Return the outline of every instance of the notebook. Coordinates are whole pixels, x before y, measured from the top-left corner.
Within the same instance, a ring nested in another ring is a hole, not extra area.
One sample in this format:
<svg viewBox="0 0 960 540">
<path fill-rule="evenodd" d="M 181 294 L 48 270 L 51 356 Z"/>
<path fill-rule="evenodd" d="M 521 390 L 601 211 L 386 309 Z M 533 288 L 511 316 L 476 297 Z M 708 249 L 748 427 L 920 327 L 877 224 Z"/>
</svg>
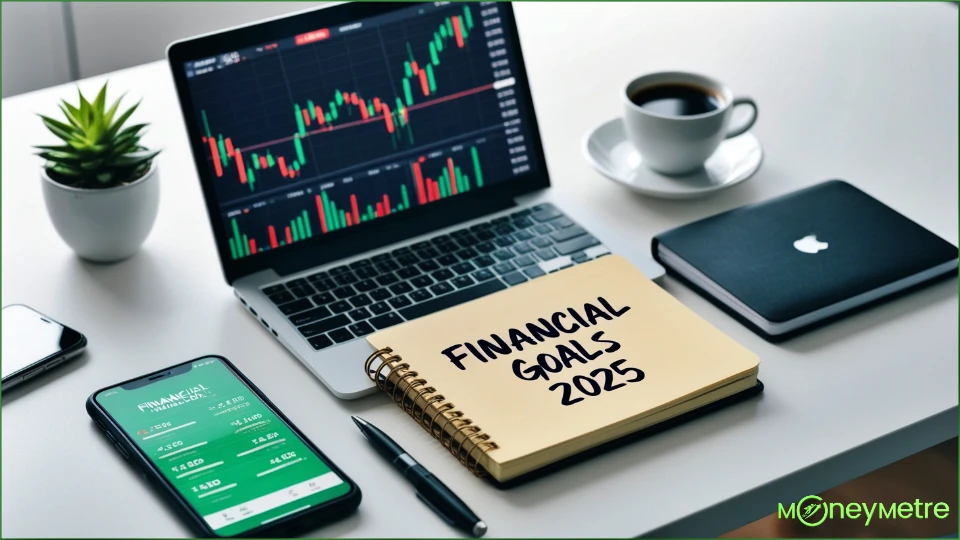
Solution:
<svg viewBox="0 0 960 540">
<path fill-rule="evenodd" d="M 366 362 L 367 375 L 472 471 L 503 483 L 758 387 L 758 357 L 693 313 L 619 256 L 610 255 L 368 336 L 369 342 L 379 350 Z"/>
<path fill-rule="evenodd" d="M 845 181 L 831 180 L 764 202 L 735 209 L 659 234 L 653 241 L 653 257 L 762 336 L 773 341 L 782 340 L 876 302 L 947 275 L 955 275 L 958 267 L 958 248 Z"/>
</svg>

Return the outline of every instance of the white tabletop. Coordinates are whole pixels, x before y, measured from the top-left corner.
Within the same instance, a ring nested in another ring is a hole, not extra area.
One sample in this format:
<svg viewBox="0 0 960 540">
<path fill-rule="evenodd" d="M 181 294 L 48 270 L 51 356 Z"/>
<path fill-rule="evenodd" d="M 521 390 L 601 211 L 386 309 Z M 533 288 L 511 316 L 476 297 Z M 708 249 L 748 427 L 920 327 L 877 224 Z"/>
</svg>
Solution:
<svg viewBox="0 0 960 540">
<path fill-rule="evenodd" d="M 958 373 L 958 284 L 952 279 L 780 345 L 767 343 L 671 278 L 664 286 L 682 302 L 762 357 L 763 396 L 511 491 L 499 491 L 475 479 L 384 396 L 376 395 L 352 402 L 338 401 L 244 311 L 222 278 L 168 67 L 157 62 L 110 75 L 112 89 L 145 98 L 138 117 L 154 124 L 146 143 L 161 147 L 162 201 L 156 227 L 138 255 L 114 266 L 82 262 L 59 240 L 44 211 L 36 159 L 28 146 L 49 139 L 33 112 L 55 113 L 55 99 L 74 95 L 69 85 L 2 100 L 2 304 L 24 302 L 83 331 L 90 341 L 86 357 L 2 395 L 2 536 L 179 536 L 189 533 L 95 428 L 82 407 L 87 394 L 103 386 L 210 352 L 230 357 L 290 418 L 363 488 L 363 502 L 357 514 L 316 532 L 326 536 L 450 536 L 456 534 L 413 497 L 412 491 L 365 443 L 347 416 L 357 412 L 384 429 L 451 487 L 490 525 L 490 536 L 625 536 L 645 533 L 715 535 L 776 510 L 776 505 L 832 486 L 957 435 Z M 687 221 L 836 177 L 850 181 L 953 243 L 958 241 L 958 30 L 956 9 L 944 4 L 535 4 L 516 7 L 550 170 L 556 187 L 573 200 L 605 209 L 609 226 L 645 245 L 653 234 Z M 580 139 L 588 129 L 619 113 L 618 89 L 635 74 L 662 69 L 684 69 L 710 73 L 759 103 L 760 116 L 754 131 L 765 146 L 765 162 L 756 177 L 715 197 L 691 202 L 664 202 L 632 195 L 593 172 L 579 155 Z M 90 93 L 105 79 L 98 77 L 80 83 Z"/>
</svg>

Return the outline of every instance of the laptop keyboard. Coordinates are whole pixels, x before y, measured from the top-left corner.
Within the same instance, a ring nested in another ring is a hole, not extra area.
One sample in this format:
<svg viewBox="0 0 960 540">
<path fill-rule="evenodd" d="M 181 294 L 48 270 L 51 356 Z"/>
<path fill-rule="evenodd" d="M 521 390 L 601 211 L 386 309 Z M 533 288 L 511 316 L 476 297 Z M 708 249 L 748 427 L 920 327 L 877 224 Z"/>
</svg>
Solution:
<svg viewBox="0 0 960 540">
<path fill-rule="evenodd" d="M 542 204 L 368 258 L 261 288 L 315 350 L 351 340 L 382 329 L 472 300 L 610 253 L 600 242 L 551 204 Z"/>
</svg>

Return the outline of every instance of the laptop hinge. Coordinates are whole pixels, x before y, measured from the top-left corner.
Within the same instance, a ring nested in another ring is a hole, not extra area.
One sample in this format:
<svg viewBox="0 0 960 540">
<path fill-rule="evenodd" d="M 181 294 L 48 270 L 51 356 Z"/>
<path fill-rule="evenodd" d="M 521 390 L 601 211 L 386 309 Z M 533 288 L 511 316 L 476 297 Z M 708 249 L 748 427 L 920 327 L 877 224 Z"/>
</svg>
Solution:
<svg viewBox="0 0 960 540">
<path fill-rule="evenodd" d="M 357 231 L 339 238 L 325 239 L 323 245 L 300 253 L 296 256 L 276 263 L 273 268 L 282 277 L 399 242 L 506 209 L 516 205 L 512 197 L 484 197 L 478 196 L 467 205 L 458 204 L 443 208 L 432 208 L 429 217 L 408 215 L 401 213 L 390 217 L 390 224 L 377 224 L 366 231 Z"/>
</svg>

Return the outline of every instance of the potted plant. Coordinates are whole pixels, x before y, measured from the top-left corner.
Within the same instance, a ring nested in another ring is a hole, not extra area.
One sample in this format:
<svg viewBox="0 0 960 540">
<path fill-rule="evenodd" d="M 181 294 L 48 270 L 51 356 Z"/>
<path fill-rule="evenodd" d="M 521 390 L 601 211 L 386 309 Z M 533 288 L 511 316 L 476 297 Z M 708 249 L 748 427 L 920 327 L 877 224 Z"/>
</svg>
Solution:
<svg viewBox="0 0 960 540">
<path fill-rule="evenodd" d="M 118 110 L 123 95 L 108 107 L 106 103 L 106 82 L 93 101 L 88 101 L 78 89 L 79 101 L 75 106 L 64 100 L 58 105 L 65 118 L 64 122 L 39 114 L 45 126 L 60 140 L 62 144 L 34 146 L 45 163 L 41 171 L 44 198 L 49 215 L 59 235 L 82 258 L 99 262 L 113 262 L 132 256 L 147 237 L 155 221 L 159 202 L 159 177 L 154 159 L 160 150 L 149 150 L 139 143 L 146 124 L 124 125 L 137 108 L 140 102 L 123 111 Z"/>
</svg>

